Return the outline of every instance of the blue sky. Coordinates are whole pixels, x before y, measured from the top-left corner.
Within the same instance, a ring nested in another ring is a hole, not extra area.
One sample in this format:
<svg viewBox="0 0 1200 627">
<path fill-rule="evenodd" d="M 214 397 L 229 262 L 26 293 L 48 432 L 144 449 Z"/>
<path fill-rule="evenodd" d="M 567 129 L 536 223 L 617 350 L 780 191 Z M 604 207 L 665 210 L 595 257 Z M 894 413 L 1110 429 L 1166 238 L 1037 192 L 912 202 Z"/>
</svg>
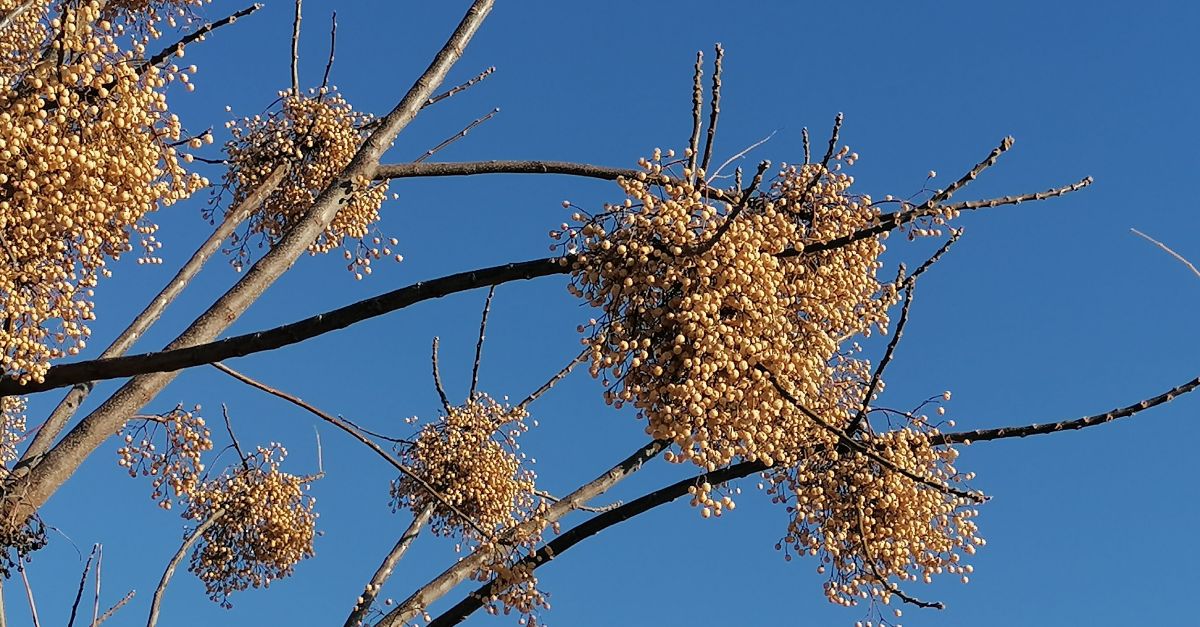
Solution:
<svg viewBox="0 0 1200 627">
<path fill-rule="evenodd" d="M 1068 198 L 965 215 L 965 238 L 922 282 L 883 400 L 897 407 L 952 389 L 949 413 L 965 428 L 1052 421 L 1099 412 L 1148 397 L 1196 376 L 1194 352 L 1200 333 L 1193 319 L 1200 282 L 1171 258 L 1128 232 L 1136 227 L 1199 261 L 1197 204 L 1186 190 L 1200 163 L 1189 147 L 1200 133 L 1192 30 L 1200 10 L 1190 3 L 1143 2 L 871 3 L 566 2 L 501 0 L 448 81 L 455 84 L 494 64 L 498 71 L 484 83 L 423 113 L 398 140 L 387 161 L 408 161 L 496 106 L 500 114 L 438 155 L 445 160 L 543 158 L 629 167 L 655 147 L 682 148 L 690 128 L 690 80 L 695 51 L 722 42 L 727 49 L 718 160 L 774 132 L 750 160 L 799 161 L 803 126 L 822 142 L 836 112 L 846 113 L 842 139 L 862 156 L 853 169 L 859 191 L 902 196 L 920 189 L 928 169 L 956 178 L 1011 133 L 1017 145 L 962 198 L 1037 191 L 1093 175 L 1094 186 Z M 947 603 L 945 612 L 905 607 L 905 625 L 1160 624 L 1191 615 L 1200 548 L 1192 532 L 1199 512 L 1191 458 L 1200 400 L 1186 397 L 1133 419 L 1080 432 L 971 446 L 960 463 L 994 499 L 981 508 L 982 550 L 969 586 L 948 578 L 910 592 Z M 813 560 L 784 561 L 772 548 L 786 526 L 785 514 L 749 488 L 730 515 L 704 522 L 682 501 L 608 530 L 539 572 L 554 608 L 543 617 L 550 625 L 854 624 L 865 612 L 826 604 Z M 234 326 L 233 334 L 273 326 L 420 280 L 547 254 L 547 231 L 567 218 L 562 199 L 590 207 L 622 198 L 612 183 L 552 177 L 478 177 L 396 182 L 380 228 L 399 238 L 403 264 L 380 264 L 370 279 L 356 283 L 336 257 L 304 258 Z M 406 434 L 405 416 L 434 417 L 439 404 L 428 374 L 428 342 L 440 335 L 449 395 L 465 397 L 483 291 L 426 303 L 273 353 L 229 364 L 378 430 Z M 167 594 L 162 625 L 340 624 L 367 578 L 408 520 L 388 510 L 388 466 L 322 425 L 326 479 L 313 487 L 321 515 L 317 555 L 269 590 L 241 593 L 231 613 L 206 600 L 195 578 L 180 572 Z M 181 519 L 154 507 L 146 483 L 131 481 L 116 468 L 115 444 L 100 450 L 43 510 L 44 519 L 61 531 L 29 568 L 44 624 L 64 624 L 83 560 L 92 542 L 104 542 L 104 601 L 135 587 L 139 595 L 111 624 L 144 622 L 151 591 L 181 536 Z M 333 81 L 358 110 L 386 112 L 426 65 L 469 3 L 306 0 L 301 82 L 318 85 L 327 55 L 329 12 L 338 10 L 339 34 Z M 272 0 L 264 10 L 188 49 L 187 62 L 199 65 L 196 93 L 172 93 L 175 108 L 190 128 L 221 127 L 229 104 L 237 115 L 258 113 L 287 85 L 291 2 Z M 590 315 L 567 294 L 562 276 L 498 288 L 482 365 L 481 390 L 520 398 L 577 353 L 576 326 Z M 646 438 L 631 414 L 604 407 L 599 386 L 581 371 L 532 406 L 542 426 L 524 438 L 546 489 L 563 493 L 627 455 Z M 279 440 L 290 448 L 289 470 L 304 474 L 316 469 L 313 418 L 206 368 L 182 374 L 149 409 L 200 402 L 215 422 L 227 402 L 243 443 Z M 163 267 L 122 264 L 100 290 L 92 351 L 98 352 L 206 236 L 202 198 L 160 212 Z M 139 346 L 140 351 L 161 347 L 237 277 L 217 260 Z M 384 592 L 400 599 L 453 560 L 452 542 L 423 536 Z M 627 499 L 682 477 L 684 468 L 656 464 L 618 488 L 612 498 Z M 919 259 L 932 245 L 892 242 L 889 260 Z M 27 621 L 19 586 L 9 585 L 6 598 L 11 625 Z M 216 0 L 205 13 L 215 18 L 242 8 L 242 3 Z M 31 424 L 58 398 L 51 392 L 33 399 Z M 479 615 L 468 624 L 515 624 L 515 619 Z"/>
</svg>

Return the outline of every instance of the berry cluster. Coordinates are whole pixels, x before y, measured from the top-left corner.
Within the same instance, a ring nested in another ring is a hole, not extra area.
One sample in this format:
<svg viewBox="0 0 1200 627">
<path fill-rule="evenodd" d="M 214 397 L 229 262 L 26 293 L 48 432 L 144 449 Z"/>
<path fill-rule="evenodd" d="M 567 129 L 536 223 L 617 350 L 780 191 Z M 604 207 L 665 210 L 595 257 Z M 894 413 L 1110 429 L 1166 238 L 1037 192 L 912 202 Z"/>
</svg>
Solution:
<svg viewBox="0 0 1200 627">
<path fill-rule="evenodd" d="M 139 233 L 146 260 L 156 262 L 155 226 L 146 218 L 151 211 L 185 198 L 208 182 L 184 170 L 176 146 L 183 130 L 178 118 L 168 112 L 164 92 L 167 84 L 188 71 L 140 67 L 140 50 L 122 51 L 115 41 L 121 30 L 101 18 L 101 2 L 62 3 L 61 13 L 48 20 L 27 22 L 25 16 L 42 10 L 30 9 L 13 25 L 25 40 L 14 45 L 18 48 L 42 41 L 49 42 L 25 58 L 0 43 L 0 133 L 0 348 L 0 373 L 26 382 L 42 378 L 51 360 L 84 349 L 89 332 L 86 322 L 94 318 L 92 291 L 101 276 L 109 274 L 105 264 L 132 250 L 131 233 Z"/>
<path fill-rule="evenodd" d="M 363 127 L 372 121 L 373 116 L 356 112 L 340 95 L 324 88 L 304 97 L 281 92 L 281 109 L 264 117 L 258 116 L 227 124 L 234 137 L 227 145 L 229 167 L 224 180 L 233 191 L 233 205 L 237 205 L 279 166 L 289 167 L 284 182 L 258 207 L 250 207 L 251 215 L 246 232 L 234 238 L 234 266 L 240 268 L 246 263 L 248 239 L 258 236 L 265 245 L 273 245 L 307 212 L 316 198 L 347 166 L 365 138 Z M 378 237 L 372 237 L 371 228 L 380 219 L 379 209 L 386 196 L 386 183 L 362 181 L 325 230 L 309 248 L 311 254 L 324 253 L 343 245 L 346 239 L 357 240 L 355 250 L 345 249 L 350 268 L 359 278 L 371 272 L 371 260 L 392 256 L 392 250 Z"/>
<path fill-rule="evenodd" d="M 19 455 L 17 447 L 25 437 L 26 423 L 26 397 L 2 397 L 0 401 L 0 466 L 6 466 L 17 459 Z"/>
<path fill-rule="evenodd" d="M 267 586 L 274 580 L 289 576 L 299 561 L 312 556 L 317 515 L 314 511 L 315 500 L 304 493 L 311 479 L 294 475 L 278 470 L 287 453 L 281 445 L 271 444 L 246 457 L 242 466 L 234 471 L 198 485 L 193 492 L 185 518 L 199 522 L 206 521 L 221 513 L 202 534 L 199 543 L 191 556 L 189 569 L 203 582 L 210 597 L 224 607 L 231 607 L 229 596 L 236 591 Z"/>
<path fill-rule="evenodd" d="M 170 510 L 175 498 L 191 498 L 205 466 L 201 463 L 201 455 L 213 448 L 210 431 L 199 414 L 199 405 L 189 412 L 180 406 L 165 414 L 131 422 L 123 437 L 124 444 L 118 449 L 118 465 L 126 469 L 131 477 L 153 476 L 151 497 L 164 509 Z M 161 449 L 155 443 L 160 427 L 165 433 L 165 444 Z"/>
</svg>

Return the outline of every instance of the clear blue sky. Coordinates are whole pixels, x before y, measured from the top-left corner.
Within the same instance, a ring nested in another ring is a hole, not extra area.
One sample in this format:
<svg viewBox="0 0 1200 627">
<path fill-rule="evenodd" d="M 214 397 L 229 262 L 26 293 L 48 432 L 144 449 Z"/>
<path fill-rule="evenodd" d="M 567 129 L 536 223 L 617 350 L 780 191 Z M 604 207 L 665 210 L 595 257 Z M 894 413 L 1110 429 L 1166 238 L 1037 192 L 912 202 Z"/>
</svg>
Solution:
<svg viewBox="0 0 1200 627">
<path fill-rule="evenodd" d="M 543 158 L 628 166 L 657 146 L 682 148 L 690 126 L 690 77 L 695 51 L 721 41 L 727 50 L 718 159 L 776 132 L 752 157 L 798 162 L 802 126 L 822 140 L 835 113 L 847 115 L 842 137 L 862 156 L 854 170 L 860 192 L 906 195 L 920 188 L 928 170 L 957 177 L 1010 133 L 1017 146 L 963 198 L 1035 191 L 1093 175 L 1095 186 L 1069 198 L 964 216 L 965 239 L 921 284 L 885 399 L 897 407 L 951 389 L 950 414 L 965 428 L 1060 420 L 1127 404 L 1195 377 L 1199 281 L 1175 261 L 1128 232 L 1135 226 L 1200 261 L 1198 206 L 1187 189 L 1200 163 L 1190 147 L 1200 135 L 1194 32 L 1200 8 L 1180 2 L 832 3 L 788 2 L 569 2 L 501 0 L 449 80 L 457 83 L 494 64 L 499 69 L 488 81 L 422 114 L 397 142 L 390 161 L 410 160 L 495 106 L 501 114 L 440 154 L 444 160 Z M 904 608 L 906 625 L 1166 624 L 1194 615 L 1197 497 L 1193 459 L 1200 399 L 1186 398 L 1133 419 L 1083 432 L 977 445 L 964 451 L 960 466 L 978 472 L 977 486 L 995 497 L 979 518 L 987 544 L 969 586 L 947 579 L 911 592 L 948 603 L 945 612 Z M 750 489 L 730 516 L 704 522 L 682 501 L 607 531 L 538 572 L 555 606 L 544 618 L 551 625 L 850 625 L 865 614 L 825 603 L 812 559 L 785 563 L 773 549 L 787 518 Z M 371 279 L 355 283 L 337 258 L 305 258 L 235 325 L 234 333 L 269 327 L 423 279 L 547 254 L 547 230 L 566 218 L 561 200 L 594 206 L 621 198 L 614 184 L 549 177 L 495 177 L 397 182 L 381 228 L 400 239 L 403 264 L 381 264 Z M 465 396 L 482 291 L 429 302 L 294 347 L 230 364 L 380 431 L 404 433 L 406 416 L 433 417 L 439 405 L 428 375 L 429 339 L 442 336 L 444 372 L 452 397 Z M 269 590 L 238 594 L 230 614 L 206 600 L 196 579 L 181 571 L 167 594 L 162 625 L 337 624 L 408 519 L 388 512 L 388 466 L 322 425 L 327 478 L 313 488 L 321 515 L 317 555 Z M 384 112 L 407 90 L 469 3 L 306 0 L 301 80 L 318 84 L 328 49 L 328 13 L 336 7 L 340 22 L 334 81 L 357 109 Z M 153 506 L 146 483 L 131 481 L 116 467 L 115 443 L 98 452 L 42 512 L 85 555 L 92 542 L 104 542 L 104 601 L 135 587 L 139 595 L 111 624 L 144 623 L 150 593 L 181 536 L 182 520 Z M 259 113 L 287 83 L 291 1 L 270 0 L 266 9 L 188 50 L 187 61 L 200 66 L 195 94 L 173 93 L 176 109 L 192 129 L 223 125 L 227 104 L 238 114 Z M 577 352 L 575 325 L 588 317 L 555 276 L 497 290 L 480 388 L 495 395 L 528 393 Z M 563 493 L 625 455 L 646 438 L 632 415 L 603 407 L 598 384 L 579 372 L 533 407 L 542 425 L 525 439 L 546 489 Z M 149 409 L 201 402 L 214 422 L 226 401 L 244 443 L 280 440 L 289 446 L 292 472 L 315 471 L 313 418 L 207 368 L 184 373 Z M 101 289 L 92 351 L 98 352 L 207 234 L 199 200 L 161 212 L 164 267 L 121 265 Z M 64 624 L 82 562 L 65 537 L 55 534 L 29 569 L 44 624 Z M 138 348 L 157 349 L 237 277 L 217 261 Z M 401 599 L 452 560 L 452 542 L 422 536 L 384 593 Z M 686 469 L 658 464 L 622 485 L 615 498 L 629 498 L 681 477 Z M 11 625 L 27 621 L 18 584 L 6 590 Z M 892 261 L 921 257 L 924 246 L 892 246 Z M 216 0 L 206 13 L 215 18 L 242 7 L 242 2 Z M 34 399 L 31 424 L 58 398 L 53 392 Z M 480 614 L 470 624 L 516 624 Z"/>
</svg>

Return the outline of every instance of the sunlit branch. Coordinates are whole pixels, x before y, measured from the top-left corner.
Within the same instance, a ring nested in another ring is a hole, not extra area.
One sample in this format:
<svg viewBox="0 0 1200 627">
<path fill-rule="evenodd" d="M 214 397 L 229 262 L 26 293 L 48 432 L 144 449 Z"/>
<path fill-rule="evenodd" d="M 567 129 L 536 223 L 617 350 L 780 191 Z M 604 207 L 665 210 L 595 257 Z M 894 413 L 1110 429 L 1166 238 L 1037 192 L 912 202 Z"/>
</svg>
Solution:
<svg viewBox="0 0 1200 627">
<path fill-rule="evenodd" d="M 434 507 L 430 504 L 415 514 L 410 524 L 384 559 L 365 587 L 363 592 L 357 600 L 353 610 L 345 621 L 345 627 L 360 627 L 365 624 L 364 620 L 382 587 L 390 577 L 399 561 L 404 556 L 424 525 L 431 518 Z"/>
<path fill-rule="evenodd" d="M 186 538 L 168 563 L 160 580 L 152 596 L 149 614 L 147 621 L 147 627 L 155 627 L 159 617 L 162 599 L 166 588 L 178 567 L 191 547 L 202 537 L 204 533 L 223 517 L 227 510 L 223 509 L 218 509 L 205 520 L 198 525 Z"/>
</svg>

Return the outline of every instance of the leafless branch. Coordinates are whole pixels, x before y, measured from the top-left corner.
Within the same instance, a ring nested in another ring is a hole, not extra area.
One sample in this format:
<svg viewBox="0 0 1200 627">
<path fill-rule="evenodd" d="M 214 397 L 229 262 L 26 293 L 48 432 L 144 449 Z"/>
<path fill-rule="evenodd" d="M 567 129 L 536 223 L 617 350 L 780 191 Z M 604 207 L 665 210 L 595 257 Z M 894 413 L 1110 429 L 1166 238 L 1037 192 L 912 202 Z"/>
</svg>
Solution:
<svg viewBox="0 0 1200 627">
<path fill-rule="evenodd" d="M 371 578 L 350 614 L 345 622 L 345 627 L 361 627 L 367 614 L 378 595 L 383 585 L 390 577 L 395 568 L 419 533 L 421 529 L 430 518 L 433 512 L 433 506 L 429 503 L 420 512 L 416 513 L 411 523 L 385 558 Z"/>
<path fill-rule="evenodd" d="M 482 313 L 480 327 L 472 370 L 470 389 L 467 398 L 468 402 L 474 399 L 477 390 L 479 369 L 480 367 L 482 350 L 485 339 L 485 333 L 492 300 L 495 292 L 494 284 L 489 290 Z"/>
<path fill-rule="evenodd" d="M 168 563 L 159 583 L 152 596 L 150 610 L 147 622 L 147 627 L 155 627 L 159 617 L 162 599 L 166 588 L 179 565 L 193 545 L 201 538 L 203 534 L 224 516 L 226 510 L 222 508 L 212 513 L 209 517 L 198 525 L 186 538 Z"/>
<path fill-rule="evenodd" d="M 811 162 L 810 139 L 808 128 L 804 127 L 801 132 L 802 138 L 804 161 L 805 166 Z"/>
<path fill-rule="evenodd" d="M 78 607 L 81 601 L 82 595 L 91 567 L 93 560 L 96 556 L 98 549 L 100 545 L 94 544 L 91 552 L 86 562 L 83 570 L 75 598 L 72 604 L 67 627 L 73 627 L 73 623 L 77 614 Z"/>
<path fill-rule="evenodd" d="M 337 26 L 337 14 L 334 10 L 331 15 L 330 44 L 329 54 L 323 75 L 322 81 L 320 86 L 322 90 L 327 87 L 332 67 L 335 59 Z"/>
<path fill-rule="evenodd" d="M 202 41 L 208 34 L 217 29 L 235 23 L 240 17 L 245 17 L 257 11 L 263 7 L 259 2 L 246 8 L 236 12 L 220 20 L 206 24 L 195 31 L 186 35 L 176 42 L 166 47 L 146 61 L 139 71 L 143 72 L 164 62 L 172 56 L 177 54 L 188 45 L 197 41 Z"/>
<path fill-rule="evenodd" d="M 1200 386 L 1200 376 L 1158 395 L 1124 407 L 1114 409 L 1107 412 L 1077 419 L 1045 424 L 1038 424 L 946 433 L 935 436 L 932 439 L 936 445 L 965 444 L 1002 439 L 1032 436 L 1080 429 L 1107 423 L 1115 420 L 1132 416 L 1147 409 L 1167 403 L 1177 397 L 1191 392 Z"/>
<path fill-rule="evenodd" d="M 422 108 L 430 106 L 455 95 L 467 89 L 480 82 L 495 72 L 496 68 L 493 66 L 486 69 L 482 72 L 466 82 L 456 86 L 442 93 L 432 97 L 422 104 Z"/>
<path fill-rule="evenodd" d="M 439 338 L 435 336 L 432 342 L 431 356 L 432 368 L 432 376 L 435 387 L 441 401 L 444 410 L 448 415 L 451 410 L 451 405 L 448 398 L 441 381 L 439 364 L 438 363 L 438 356 Z"/>
<path fill-rule="evenodd" d="M 103 545 L 98 545 L 94 583 L 93 615 L 91 624 L 93 627 L 98 623 L 100 595 L 101 593 L 103 554 L 104 554 Z"/>
<path fill-rule="evenodd" d="M 93 626 L 96 627 L 106 621 L 127 604 L 134 598 L 136 591 L 131 589 L 121 599 L 102 614 L 98 618 Z"/>
<path fill-rule="evenodd" d="M 222 402 L 221 406 L 225 425 L 233 447 L 238 456 L 241 463 L 246 470 L 250 470 L 248 459 L 246 455 L 241 447 L 233 429 L 231 421 L 226 404 Z"/>
<path fill-rule="evenodd" d="M 293 95 L 299 97 L 300 91 L 298 70 L 299 52 L 299 44 L 302 15 L 302 0 L 295 0 L 294 5 L 294 15 L 291 42 L 291 77 L 292 91 Z"/>
<path fill-rule="evenodd" d="M 31 611 L 32 623 L 34 627 L 40 627 L 40 623 L 33 592 L 22 561 L 17 564 L 17 568 L 21 576 L 24 586 L 28 603 Z"/>
<path fill-rule="evenodd" d="M 289 402 L 311 413 L 347 433 L 376 453 L 400 472 L 410 478 L 442 505 L 459 517 L 486 538 L 492 538 L 492 534 L 464 513 L 422 477 L 377 444 L 361 434 L 345 421 L 314 406 L 293 395 L 265 384 L 220 363 L 214 363 L 213 366 L 232 377 L 248 385 Z"/>
<path fill-rule="evenodd" d="M 495 108 L 483 116 L 474 120 L 456 134 L 444 140 L 415 159 L 413 163 L 419 163 L 424 161 L 438 152 L 460 139 L 467 136 L 471 130 L 494 117 L 501 109 Z"/>
<path fill-rule="evenodd" d="M 709 104 L 710 114 L 708 128 L 699 171 L 706 172 L 710 164 L 715 137 L 720 111 L 721 79 L 723 55 L 724 51 L 720 43 L 714 45 L 714 71 L 712 81 L 710 102 Z"/>
<path fill-rule="evenodd" d="M 696 171 L 702 123 L 703 93 L 703 53 L 698 51 L 696 55 L 696 61 L 694 66 L 692 108 L 692 115 L 693 123 L 687 151 L 687 166 L 689 173 L 688 178 L 693 181 L 698 180 Z"/>
<path fill-rule="evenodd" d="M 1169 254 L 1186 266 L 1195 276 L 1200 277 L 1200 272 L 1195 265 L 1183 256 L 1172 249 L 1165 244 L 1136 229 L 1130 228 L 1131 232 L 1140 237 L 1150 242 Z"/>
<path fill-rule="evenodd" d="M 533 392 L 516 406 L 520 409 L 526 409 L 530 404 L 536 400 L 569 374 L 576 365 L 583 362 L 590 350 L 584 349 L 582 352 L 539 388 Z"/>
<path fill-rule="evenodd" d="M 712 189 L 711 186 L 712 182 L 717 179 L 724 168 L 735 161 L 744 157 L 750 152 L 771 140 L 777 132 L 773 130 L 770 134 L 747 147 L 724 161 L 714 172 L 710 173 L 706 172 L 707 179 L 706 184 L 706 193 Z M 731 199 L 727 197 L 717 196 L 711 196 L 723 200 L 730 201 Z M 741 190 L 740 178 L 735 186 Z"/>
<path fill-rule="evenodd" d="M 616 501 L 604 506 L 593 506 L 581 505 L 576 508 L 581 511 L 596 513 L 601 513 L 614 510 L 624 504 L 620 501 Z M 552 503 L 560 501 L 561 499 L 548 492 L 534 489 L 533 494 L 547 501 Z"/>
<path fill-rule="evenodd" d="M 286 173 L 286 166 L 279 166 L 238 205 L 230 208 L 222 222 L 196 251 L 169 282 L 101 354 L 100 359 L 117 357 L 128 351 L 159 318 L 170 304 L 174 301 L 206 263 L 209 258 L 220 249 L 222 243 L 249 214 L 252 209 L 258 206 L 275 191 Z M 86 378 L 70 382 L 76 384 L 59 403 L 36 433 L 23 455 L 21 461 L 33 459 L 46 452 L 92 389 L 93 382 Z"/>
</svg>

